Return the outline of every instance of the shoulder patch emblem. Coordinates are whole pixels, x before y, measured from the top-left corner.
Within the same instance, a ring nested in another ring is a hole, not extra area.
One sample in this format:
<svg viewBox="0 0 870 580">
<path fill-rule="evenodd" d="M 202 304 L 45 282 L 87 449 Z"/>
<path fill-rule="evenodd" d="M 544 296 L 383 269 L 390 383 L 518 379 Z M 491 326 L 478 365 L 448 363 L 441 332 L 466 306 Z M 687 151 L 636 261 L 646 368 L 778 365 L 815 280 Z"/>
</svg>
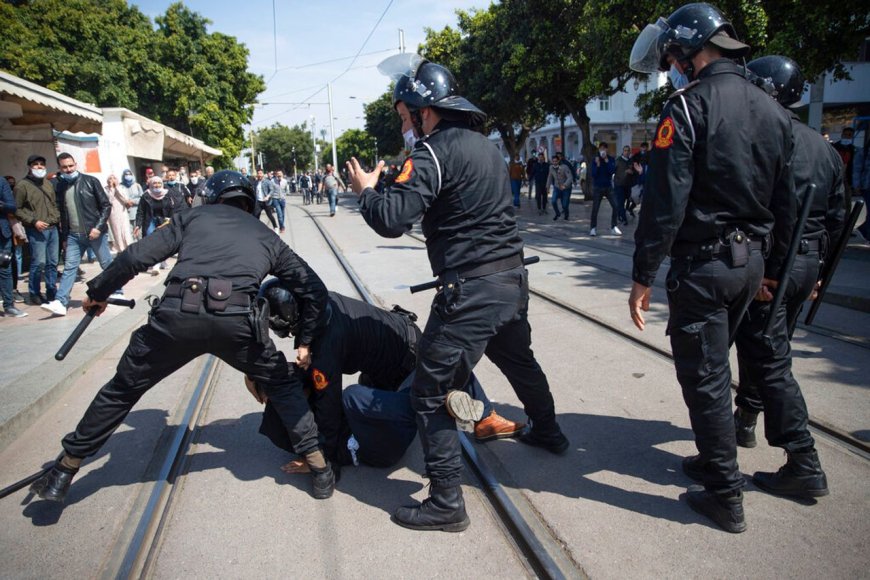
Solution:
<svg viewBox="0 0 870 580">
<path fill-rule="evenodd" d="M 395 181 L 397 183 L 402 183 L 406 182 L 410 179 L 413 169 L 413 162 L 410 157 L 405 160 L 402 169 L 400 173 L 397 177 Z"/>
<path fill-rule="evenodd" d="M 667 117 L 662 122 L 658 128 L 654 145 L 657 148 L 664 149 L 668 148 L 673 144 L 673 140 L 675 129 L 674 123 L 671 117 Z"/>
<path fill-rule="evenodd" d="M 315 389 L 319 391 L 325 389 L 329 383 L 327 379 L 325 374 L 321 371 L 316 368 L 312 370 L 312 379 Z"/>
</svg>

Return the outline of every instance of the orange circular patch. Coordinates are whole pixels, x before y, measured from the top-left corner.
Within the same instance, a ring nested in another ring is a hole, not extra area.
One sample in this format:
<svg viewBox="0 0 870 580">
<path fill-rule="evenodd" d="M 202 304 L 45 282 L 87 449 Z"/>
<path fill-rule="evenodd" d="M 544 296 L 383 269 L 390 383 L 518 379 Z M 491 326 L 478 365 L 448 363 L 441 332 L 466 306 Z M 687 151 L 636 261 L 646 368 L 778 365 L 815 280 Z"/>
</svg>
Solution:
<svg viewBox="0 0 870 580">
<path fill-rule="evenodd" d="M 399 183 L 403 183 L 409 180 L 411 176 L 413 169 L 413 163 L 411 158 L 407 158 L 403 165 L 402 170 L 394 182 Z"/>
<path fill-rule="evenodd" d="M 322 390 L 326 388 L 329 384 L 327 379 L 324 373 L 317 369 L 312 369 L 312 380 L 316 390 Z"/>
<path fill-rule="evenodd" d="M 667 117 L 662 122 L 658 128 L 656 138 L 654 142 L 654 146 L 661 149 L 669 148 L 673 143 L 673 138 L 675 130 L 674 122 L 671 117 Z"/>
</svg>

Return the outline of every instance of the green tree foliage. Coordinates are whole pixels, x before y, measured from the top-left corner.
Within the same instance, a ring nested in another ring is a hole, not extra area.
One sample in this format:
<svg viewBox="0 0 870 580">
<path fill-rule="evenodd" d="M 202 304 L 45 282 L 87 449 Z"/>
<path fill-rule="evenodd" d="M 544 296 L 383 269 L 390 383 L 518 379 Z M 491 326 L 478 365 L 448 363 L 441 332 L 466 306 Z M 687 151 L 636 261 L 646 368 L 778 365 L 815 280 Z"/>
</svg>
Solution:
<svg viewBox="0 0 870 580">
<path fill-rule="evenodd" d="M 374 166 L 375 152 L 375 138 L 366 131 L 358 129 L 351 129 L 344 132 L 336 141 L 336 150 L 339 166 L 343 167 L 344 163 L 354 157 L 358 159 L 360 163 L 366 166 Z M 329 163 L 332 162 L 330 147 L 329 156 Z"/>
<path fill-rule="evenodd" d="M 265 87 L 262 78 L 247 72 L 248 50 L 231 36 L 207 32 L 208 20 L 178 3 L 171 5 L 163 16 L 156 18 L 156 26 L 137 8 L 122 0 L 24 0 L 16 3 L 0 2 L 0 68 L 51 89 L 102 107 L 125 107 L 189 134 L 223 150 L 225 155 L 215 165 L 226 166 L 239 151 L 243 142 L 242 125 L 251 120 L 251 104 Z"/>
<path fill-rule="evenodd" d="M 311 137 L 310 129 L 304 124 L 290 127 L 277 123 L 270 127 L 256 131 L 254 139 L 255 150 L 258 154 L 262 152 L 266 160 L 264 170 L 276 170 L 280 169 L 292 173 L 295 156 L 297 170 L 302 171 L 313 168 L 313 155 L 314 147 Z"/>
<path fill-rule="evenodd" d="M 392 97 L 394 85 L 391 84 L 387 91 L 376 100 L 364 105 L 365 129 L 368 134 L 377 139 L 378 157 L 391 157 L 399 155 L 403 151 L 404 143 L 401 128 L 401 121 L 392 105 Z"/>
</svg>

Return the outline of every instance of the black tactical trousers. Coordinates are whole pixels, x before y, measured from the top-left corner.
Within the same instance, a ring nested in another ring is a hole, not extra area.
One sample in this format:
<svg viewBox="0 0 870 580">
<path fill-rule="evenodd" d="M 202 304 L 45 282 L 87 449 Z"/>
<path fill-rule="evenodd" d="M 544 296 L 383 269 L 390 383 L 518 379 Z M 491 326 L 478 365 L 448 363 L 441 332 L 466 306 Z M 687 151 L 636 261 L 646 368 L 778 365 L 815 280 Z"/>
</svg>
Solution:
<svg viewBox="0 0 870 580">
<path fill-rule="evenodd" d="M 202 310 L 198 313 L 180 312 L 181 298 L 165 298 L 151 313 L 149 322 L 135 331 L 112 379 L 100 389 L 75 430 L 64 438 L 63 447 L 71 456 L 86 457 L 95 454 L 120 424 L 137 401 L 154 385 L 196 357 L 205 354 L 213 354 L 238 370 L 250 376 L 265 392 L 283 420 L 297 453 L 303 454 L 318 447 L 317 429 L 300 381 L 289 371 L 285 356 L 277 350 L 271 340 L 265 345 L 256 344 L 248 315 L 244 313 L 217 315 Z"/>
<path fill-rule="evenodd" d="M 701 460 L 708 463 L 706 489 L 723 493 L 740 488 L 745 484 L 737 466 L 736 439 L 730 392 L 731 374 L 729 362 L 729 349 L 746 308 L 760 286 L 763 270 L 763 258 L 759 252 L 753 252 L 746 267 L 731 267 L 726 259 L 694 260 L 686 258 L 673 258 L 667 279 L 670 315 L 668 326 L 677 377 L 681 386 Z"/>
<path fill-rule="evenodd" d="M 776 315 L 776 321 L 769 340 L 762 335 L 769 315 L 772 303 L 753 301 L 739 327 L 735 341 L 739 366 L 739 386 L 737 390 L 736 403 L 739 408 L 756 413 L 764 411 L 765 436 L 771 446 L 782 447 L 789 451 L 795 451 L 815 444 L 808 428 L 808 411 L 799 386 L 791 371 L 791 358 L 790 339 L 803 304 L 811 295 L 817 279 L 819 266 L 818 253 L 797 256 L 793 267 L 789 274 L 787 287 L 783 302 Z"/>
<path fill-rule="evenodd" d="M 419 345 L 415 380 L 412 386 L 412 406 L 417 413 L 417 420 L 425 457 L 427 473 L 433 484 L 445 487 L 459 485 L 461 465 L 460 446 L 454 420 L 447 413 L 444 403 L 448 389 L 461 389 L 466 383 L 473 368 L 485 353 L 507 378 L 537 429 L 545 434 L 556 429 L 554 403 L 546 376 L 537 362 L 531 349 L 531 330 L 527 318 L 528 296 L 528 273 L 522 266 L 506 271 L 460 282 L 451 289 L 443 286 L 435 296 L 431 313 Z"/>
</svg>

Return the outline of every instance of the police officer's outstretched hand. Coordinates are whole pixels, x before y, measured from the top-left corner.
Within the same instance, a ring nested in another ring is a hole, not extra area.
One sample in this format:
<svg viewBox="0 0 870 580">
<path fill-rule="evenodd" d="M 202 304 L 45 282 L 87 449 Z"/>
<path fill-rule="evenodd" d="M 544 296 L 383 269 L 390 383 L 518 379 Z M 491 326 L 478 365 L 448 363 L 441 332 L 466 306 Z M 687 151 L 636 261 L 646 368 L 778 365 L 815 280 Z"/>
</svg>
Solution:
<svg viewBox="0 0 870 580">
<path fill-rule="evenodd" d="M 629 305 L 631 318 L 635 325 L 639 330 L 643 331 L 645 326 L 645 321 L 641 311 L 649 311 L 649 304 L 651 293 L 651 287 L 644 286 L 634 281 L 629 299 Z"/>
<path fill-rule="evenodd" d="M 352 158 L 346 164 L 351 190 L 359 196 L 365 188 L 374 188 L 377 184 L 379 176 L 385 165 L 383 160 L 379 161 L 377 167 L 370 173 L 366 173 L 362 168 L 356 158 Z"/>
<path fill-rule="evenodd" d="M 95 316 L 100 316 L 107 308 L 107 301 L 94 301 L 89 297 L 85 297 L 82 303 L 82 308 L 87 314 L 92 308 L 97 307 L 98 309 Z"/>
<path fill-rule="evenodd" d="M 299 345 L 297 348 L 297 355 L 295 363 L 300 369 L 307 370 L 311 364 L 312 360 L 312 354 L 308 345 Z"/>
</svg>

